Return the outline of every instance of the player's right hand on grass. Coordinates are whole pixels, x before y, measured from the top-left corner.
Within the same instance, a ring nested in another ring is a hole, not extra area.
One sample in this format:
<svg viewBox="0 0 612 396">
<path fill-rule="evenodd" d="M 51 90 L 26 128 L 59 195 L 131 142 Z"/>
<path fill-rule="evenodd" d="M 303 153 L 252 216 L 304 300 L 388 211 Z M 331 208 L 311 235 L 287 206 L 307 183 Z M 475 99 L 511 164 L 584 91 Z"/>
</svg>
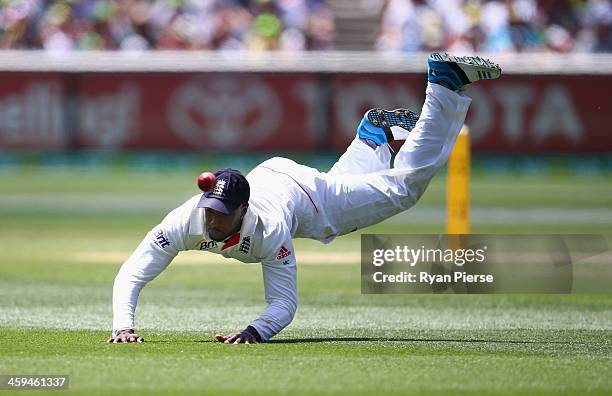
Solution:
<svg viewBox="0 0 612 396">
<path fill-rule="evenodd" d="M 144 341 L 143 337 L 139 336 L 133 329 L 128 329 L 126 330 L 121 330 L 115 333 L 115 335 L 107 340 L 107 343 L 125 343 L 136 342 L 140 343 Z"/>
</svg>

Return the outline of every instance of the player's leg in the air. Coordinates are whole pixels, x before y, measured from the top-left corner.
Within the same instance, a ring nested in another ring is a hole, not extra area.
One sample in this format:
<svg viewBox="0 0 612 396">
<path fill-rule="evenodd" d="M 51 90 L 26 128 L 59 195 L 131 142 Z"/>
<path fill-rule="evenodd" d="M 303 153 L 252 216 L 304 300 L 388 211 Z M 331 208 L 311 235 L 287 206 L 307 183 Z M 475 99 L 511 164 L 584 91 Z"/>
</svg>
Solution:
<svg viewBox="0 0 612 396">
<path fill-rule="evenodd" d="M 358 127 L 357 135 L 346 151 L 334 165 L 328 173 L 332 175 L 347 174 L 361 174 L 370 173 L 390 168 L 390 162 L 392 155 L 390 147 L 391 142 L 405 141 L 409 131 L 413 129 L 418 119 L 418 114 L 406 109 L 387 110 L 376 108 L 366 112 Z"/>
<path fill-rule="evenodd" d="M 464 122 L 471 99 L 460 92 L 467 84 L 483 79 L 493 79 L 499 77 L 501 73 L 499 66 L 489 61 L 476 57 L 457 57 L 433 52 L 428 59 L 428 83 L 425 100 L 418 120 L 410 131 L 409 116 L 401 113 L 369 111 L 359 125 L 357 137 L 351 144 L 346 152 L 328 174 L 327 187 L 321 200 L 326 203 L 326 212 L 341 234 L 378 223 L 413 206 L 423 193 L 432 177 L 446 162 L 451 152 L 458 134 Z M 391 155 L 387 144 L 391 139 L 406 138 L 394 160 L 394 168 L 389 168 Z M 407 124 L 403 129 L 399 122 Z"/>
</svg>

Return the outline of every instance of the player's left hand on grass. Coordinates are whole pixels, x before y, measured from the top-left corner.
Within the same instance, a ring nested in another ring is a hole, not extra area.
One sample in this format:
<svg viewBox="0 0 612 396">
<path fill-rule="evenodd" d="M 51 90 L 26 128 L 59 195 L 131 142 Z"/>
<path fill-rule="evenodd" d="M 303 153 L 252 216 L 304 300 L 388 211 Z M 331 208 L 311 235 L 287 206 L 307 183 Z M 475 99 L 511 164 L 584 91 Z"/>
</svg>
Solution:
<svg viewBox="0 0 612 396">
<path fill-rule="evenodd" d="M 252 326 L 248 326 L 247 328 L 240 332 L 234 332 L 227 335 L 222 335 L 218 334 L 214 337 L 218 341 L 227 344 L 242 344 L 240 343 L 249 344 L 255 344 L 261 341 L 261 338 L 256 330 Z"/>
</svg>

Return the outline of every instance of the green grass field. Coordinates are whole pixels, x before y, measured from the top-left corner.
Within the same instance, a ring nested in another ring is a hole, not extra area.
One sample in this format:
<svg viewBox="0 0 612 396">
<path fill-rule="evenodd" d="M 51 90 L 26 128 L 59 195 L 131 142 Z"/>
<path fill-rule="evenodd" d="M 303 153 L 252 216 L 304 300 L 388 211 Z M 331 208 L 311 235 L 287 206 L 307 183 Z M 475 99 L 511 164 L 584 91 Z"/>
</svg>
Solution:
<svg viewBox="0 0 612 396">
<path fill-rule="evenodd" d="M 37 168 L 0 172 L 0 358 L 0 374 L 70 374 L 70 394 L 287 394 L 387 395 L 422 394 L 612 394 L 612 295 L 360 295 L 359 234 L 346 236 L 327 246 L 311 241 L 297 241 L 300 305 L 294 322 L 269 344 L 229 346 L 213 342 L 213 334 L 241 329 L 264 309 L 260 266 L 207 260 L 207 253 L 182 254 L 161 276 L 142 290 L 137 313 L 138 330 L 147 340 L 142 344 L 105 344 L 111 328 L 111 290 L 115 273 L 146 232 L 168 211 L 196 193 L 193 172 L 148 173 L 53 171 Z M 612 233 L 612 184 L 609 177 L 539 176 L 479 175 L 473 179 L 473 232 L 509 233 Z M 444 178 L 438 176 L 415 209 L 362 232 L 397 233 L 438 233 L 444 231 Z"/>
</svg>

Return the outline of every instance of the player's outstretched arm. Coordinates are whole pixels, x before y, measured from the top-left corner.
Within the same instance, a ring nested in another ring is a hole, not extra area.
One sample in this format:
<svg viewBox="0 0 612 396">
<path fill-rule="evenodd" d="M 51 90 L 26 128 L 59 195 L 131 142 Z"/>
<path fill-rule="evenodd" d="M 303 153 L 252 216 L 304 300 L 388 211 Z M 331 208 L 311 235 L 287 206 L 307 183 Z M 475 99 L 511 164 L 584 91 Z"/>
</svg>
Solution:
<svg viewBox="0 0 612 396">
<path fill-rule="evenodd" d="M 159 226 L 150 231 L 134 252 L 122 266 L 115 278 L 113 289 L 113 332 L 109 342 L 129 342 L 133 338 L 138 343 L 139 336 L 134 336 L 135 322 L 135 312 L 139 294 L 141 290 L 145 285 L 156 277 L 164 270 L 177 254 L 179 249 L 176 239 L 169 236 L 167 228 Z"/>
<path fill-rule="evenodd" d="M 267 307 L 260 317 L 244 330 L 226 335 L 215 335 L 216 340 L 228 344 L 248 343 L 265 342 L 278 333 L 291 323 L 297 309 L 297 267 L 291 239 L 287 239 L 279 249 L 275 251 L 271 258 L 262 262 L 262 268 L 264 283 L 265 298 Z"/>
<path fill-rule="evenodd" d="M 133 339 L 137 342 L 143 338 L 135 334 L 135 322 L 134 318 L 138 297 L 141 289 L 163 271 L 180 251 L 185 249 L 184 238 L 188 231 L 189 217 L 196 201 L 200 197 L 197 195 L 169 213 L 158 226 L 154 227 L 145 237 L 133 253 L 121 267 L 115 279 L 113 289 L 113 330 L 110 341 L 119 342 L 129 342 Z"/>
</svg>

